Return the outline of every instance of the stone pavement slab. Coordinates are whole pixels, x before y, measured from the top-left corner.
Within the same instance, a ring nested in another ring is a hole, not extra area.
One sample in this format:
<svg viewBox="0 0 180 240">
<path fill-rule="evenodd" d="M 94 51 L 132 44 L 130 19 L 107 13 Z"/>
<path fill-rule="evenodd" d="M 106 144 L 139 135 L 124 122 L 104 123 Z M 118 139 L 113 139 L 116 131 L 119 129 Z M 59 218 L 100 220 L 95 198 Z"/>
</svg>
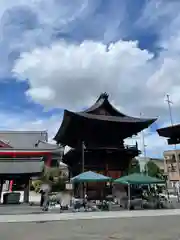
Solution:
<svg viewBox="0 0 180 240">
<path fill-rule="evenodd" d="M 180 210 L 178 209 L 169 210 L 149 210 L 129 211 L 109 212 L 88 212 L 68 213 L 58 213 L 52 214 L 54 213 L 34 214 L 13 215 L 0 215 L 0 223 L 5 223 L 26 222 L 47 222 L 55 221 L 76 220 L 82 220 L 103 219 L 109 219 L 116 218 L 114 219 L 122 218 L 143 217 L 154 216 L 152 217 L 159 216 L 179 216 L 180 214 Z"/>
</svg>

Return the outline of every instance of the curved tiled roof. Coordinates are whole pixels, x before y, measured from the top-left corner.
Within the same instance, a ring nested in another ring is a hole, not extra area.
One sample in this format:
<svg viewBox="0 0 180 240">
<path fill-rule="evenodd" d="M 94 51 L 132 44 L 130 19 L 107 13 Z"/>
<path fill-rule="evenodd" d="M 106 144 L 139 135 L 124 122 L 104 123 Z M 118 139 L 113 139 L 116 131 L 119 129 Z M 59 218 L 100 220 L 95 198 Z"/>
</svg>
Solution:
<svg viewBox="0 0 180 240">
<path fill-rule="evenodd" d="M 79 112 L 75 113 L 67 110 L 65 110 L 65 114 L 70 115 L 75 117 L 76 116 L 83 117 L 88 119 L 104 121 L 116 122 L 137 123 L 149 122 L 149 124 L 152 124 L 155 120 L 156 122 L 156 118 L 148 119 L 150 118 L 145 119 L 141 118 L 136 118 L 124 115 L 125 116 L 119 116 L 103 115 L 97 115 L 84 112 Z"/>
<path fill-rule="evenodd" d="M 119 139 L 123 139 L 131 136 L 139 132 L 148 127 L 158 119 L 156 118 L 149 118 L 145 119 L 132 117 L 124 114 L 119 111 L 109 102 L 107 93 L 103 93 L 97 100 L 94 105 L 84 111 L 76 112 L 72 112 L 64 109 L 64 115 L 62 123 L 54 139 L 59 143 L 73 147 L 73 145 L 81 139 L 88 138 L 88 136 L 92 138 L 92 131 L 94 131 L 94 139 L 99 133 L 98 137 L 106 132 L 106 138 L 114 136 Z M 96 129 L 95 131 L 94 126 Z M 91 128 L 91 130 L 88 129 Z"/>
</svg>

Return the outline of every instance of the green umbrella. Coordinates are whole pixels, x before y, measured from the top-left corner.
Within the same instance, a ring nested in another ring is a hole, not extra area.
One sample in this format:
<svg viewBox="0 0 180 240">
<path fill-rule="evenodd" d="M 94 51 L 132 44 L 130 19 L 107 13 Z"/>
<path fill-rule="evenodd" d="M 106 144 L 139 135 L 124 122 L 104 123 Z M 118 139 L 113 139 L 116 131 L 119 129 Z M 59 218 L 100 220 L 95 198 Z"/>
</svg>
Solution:
<svg viewBox="0 0 180 240">
<path fill-rule="evenodd" d="M 86 171 L 88 172 L 84 172 L 72 178 L 71 181 L 75 183 L 81 183 L 79 182 L 83 183 L 84 181 L 84 183 L 93 182 L 107 182 L 111 180 L 111 178 L 103 175 L 101 174 L 96 173 L 91 171 Z"/>
<path fill-rule="evenodd" d="M 139 173 L 135 173 L 133 174 L 132 174 L 125 176 L 119 178 L 114 181 L 114 183 L 129 184 L 138 184 L 136 185 L 141 184 L 141 185 L 156 184 L 165 183 L 165 180 L 164 180 L 157 178 L 151 177 L 147 175 Z"/>
</svg>

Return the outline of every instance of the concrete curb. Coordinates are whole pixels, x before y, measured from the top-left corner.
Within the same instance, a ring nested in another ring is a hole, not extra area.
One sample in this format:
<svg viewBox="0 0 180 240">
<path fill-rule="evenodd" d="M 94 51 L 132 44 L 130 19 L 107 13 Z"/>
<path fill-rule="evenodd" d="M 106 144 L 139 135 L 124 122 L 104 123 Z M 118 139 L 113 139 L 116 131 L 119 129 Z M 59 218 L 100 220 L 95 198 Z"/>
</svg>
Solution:
<svg viewBox="0 0 180 240">
<path fill-rule="evenodd" d="M 25 222 L 23 223 L 34 222 L 44 222 L 57 221 L 78 220 L 89 220 L 96 219 L 121 218 L 144 217 L 153 216 L 153 217 L 158 216 L 167 216 L 180 215 L 180 209 L 172 209 L 170 210 L 150 210 L 130 211 L 109 212 L 101 212 L 71 213 L 59 213 L 53 214 L 49 213 L 39 214 L 34 214 L 28 215 L 30 214 L 24 215 L 0 215 L 0 223 L 15 223 L 20 222 L 18 223 Z"/>
</svg>

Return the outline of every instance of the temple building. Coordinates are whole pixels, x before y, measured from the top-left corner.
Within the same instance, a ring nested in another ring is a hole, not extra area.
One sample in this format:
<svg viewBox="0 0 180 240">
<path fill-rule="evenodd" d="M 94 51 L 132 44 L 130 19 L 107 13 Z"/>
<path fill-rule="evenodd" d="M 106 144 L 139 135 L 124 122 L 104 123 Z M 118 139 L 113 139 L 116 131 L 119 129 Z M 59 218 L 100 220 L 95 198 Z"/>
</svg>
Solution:
<svg viewBox="0 0 180 240">
<path fill-rule="evenodd" d="M 137 135 L 142 130 L 149 127 L 157 118 L 146 119 L 131 117 L 124 114 L 116 109 L 109 101 L 107 93 L 102 93 L 93 106 L 83 111 L 75 112 L 64 110 L 64 115 L 62 123 L 54 139 L 59 145 L 72 147 L 63 157 L 63 161 L 70 167 L 72 177 L 84 171 L 89 171 L 87 170 L 95 171 L 114 178 L 117 178 L 126 172 L 132 159 L 140 154 L 137 143 L 132 146 L 124 145 L 124 139 Z"/>
<path fill-rule="evenodd" d="M 44 165 L 51 167 L 57 167 L 62 156 L 62 148 L 56 144 L 52 144 L 48 143 L 48 133 L 45 131 L 0 131 L 0 171 L 1 193 L 3 189 L 3 184 L 5 181 L 4 187 L 6 191 L 13 191 L 18 186 L 23 186 L 24 194 L 24 202 L 29 202 L 29 180 L 34 177 L 38 177 L 42 173 Z"/>
<path fill-rule="evenodd" d="M 178 125 L 175 125 L 163 128 L 158 129 L 157 131 L 159 135 L 159 136 L 167 138 L 167 141 L 168 145 L 174 145 L 173 149 L 165 151 L 164 150 L 163 156 L 164 154 L 164 159 L 165 173 L 167 174 L 167 178 L 168 182 L 173 184 L 180 181 L 180 150 L 176 148 L 176 144 L 180 144 L 180 124 L 176 124 Z"/>
</svg>

